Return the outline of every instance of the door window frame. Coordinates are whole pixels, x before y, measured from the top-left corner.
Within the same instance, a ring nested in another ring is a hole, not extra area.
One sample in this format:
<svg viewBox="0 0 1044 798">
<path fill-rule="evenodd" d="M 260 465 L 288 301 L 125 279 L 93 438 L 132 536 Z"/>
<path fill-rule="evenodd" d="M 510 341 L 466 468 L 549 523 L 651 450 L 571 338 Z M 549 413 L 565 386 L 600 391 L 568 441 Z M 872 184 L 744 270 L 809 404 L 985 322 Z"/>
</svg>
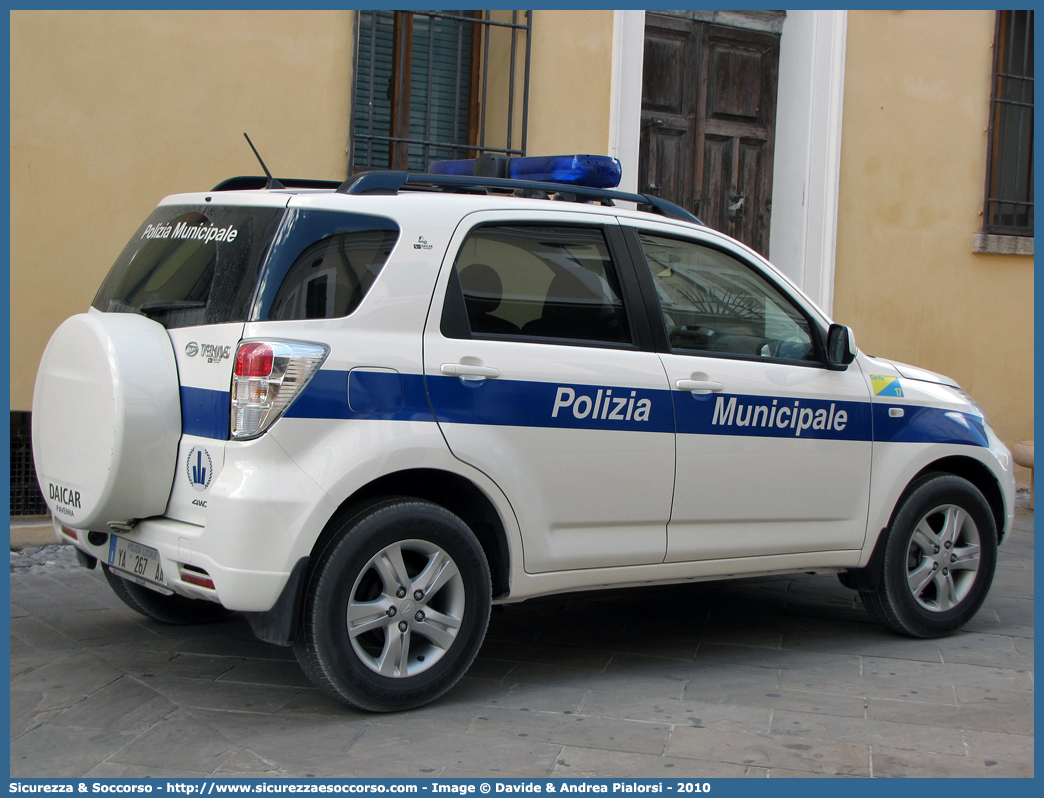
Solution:
<svg viewBox="0 0 1044 798">
<path fill-rule="evenodd" d="M 527 213 L 515 215 L 504 215 L 494 220 L 484 218 L 467 227 L 456 246 L 447 252 L 444 266 L 449 272 L 444 291 L 440 325 L 441 332 L 446 338 L 483 340 L 498 340 L 547 345 L 558 345 L 634 351 L 657 351 L 653 329 L 649 322 L 648 312 L 629 245 L 616 218 L 576 214 L 580 218 L 564 219 L 562 214 Z M 603 234 L 611 263 L 615 268 L 620 290 L 620 297 L 631 335 L 631 342 L 618 342 L 484 332 L 472 332 L 456 266 L 459 253 L 475 231 L 484 228 L 506 226 L 543 226 L 597 230 Z"/>
</svg>

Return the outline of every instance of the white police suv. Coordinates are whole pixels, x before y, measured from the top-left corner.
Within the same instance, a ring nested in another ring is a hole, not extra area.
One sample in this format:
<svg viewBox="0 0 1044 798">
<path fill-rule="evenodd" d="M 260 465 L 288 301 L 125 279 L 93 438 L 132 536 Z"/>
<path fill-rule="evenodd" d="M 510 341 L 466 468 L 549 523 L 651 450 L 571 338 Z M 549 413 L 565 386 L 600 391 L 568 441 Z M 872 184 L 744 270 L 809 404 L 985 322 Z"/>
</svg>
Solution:
<svg viewBox="0 0 1044 798">
<path fill-rule="evenodd" d="M 240 610 L 261 639 L 293 647 L 303 668 L 322 690 L 354 706 L 381 712 L 419 706 L 443 694 L 466 672 L 482 642 L 492 603 L 576 590 L 802 571 L 837 572 L 879 622 L 902 634 L 926 638 L 953 632 L 973 616 L 986 596 L 1015 501 L 1011 458 L 978 405 L 946 377 L 859 353 L 850 330 L 832 321 L 762 257 L 661 199 L 615 191 L 620 165 L 605 157 L 484 158 L 435 164 L 431 174 L 366 173 L 338 183 L 234 177 L 209 192 L 167 197 L 134 235 L 106 278 L 90 310 L 61 324 L 44 353 L 36 384 L 32 423 L 36 466 L 60 539 L 71 541 L 90 568 L 98 561 L 119 598 L 151 619 L 180 624 Z"/>
</svg>

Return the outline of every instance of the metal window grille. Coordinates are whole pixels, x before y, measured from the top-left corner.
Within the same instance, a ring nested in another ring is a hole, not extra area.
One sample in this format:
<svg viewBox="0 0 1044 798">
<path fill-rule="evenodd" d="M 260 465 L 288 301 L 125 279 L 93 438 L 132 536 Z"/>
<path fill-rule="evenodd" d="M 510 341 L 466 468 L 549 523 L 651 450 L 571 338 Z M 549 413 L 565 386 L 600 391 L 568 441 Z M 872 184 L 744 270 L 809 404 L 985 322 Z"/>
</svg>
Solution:
<svg viewBox="0 0 1044 798">
<path fill-rule="evenodd" d="M 27 412 L 12 411 L 10 433 L 10 516 L 23 516 L 44 515 L 49 511 L 38 486 L 31 445 L 31 414 Z"/>
<path fill-rule="evenodd" d="M 983 231 L 988 234 L 1033 236 L 1033 35 L 1033 10 L 1015 11 L 998 11 L 994 47 L 994 69 L 989 132 L 987 180 Z"/>
<path fill-rule="evenodd" d="M 495 20 L 490 11 L 370 11 L 356 13 L 356 49 L 349 159 L 351 172 L 382 167 L 425 172 L 431 160 L 474 157 L 485 152 L 524 156 L 526 148 L 531 48 L 531 11 L 523 11 L 501 12 Z M 499 128 L 487 130 L 487 123 Z M 487 103 L 495 95 L 496 103 Z"/>
</svg>

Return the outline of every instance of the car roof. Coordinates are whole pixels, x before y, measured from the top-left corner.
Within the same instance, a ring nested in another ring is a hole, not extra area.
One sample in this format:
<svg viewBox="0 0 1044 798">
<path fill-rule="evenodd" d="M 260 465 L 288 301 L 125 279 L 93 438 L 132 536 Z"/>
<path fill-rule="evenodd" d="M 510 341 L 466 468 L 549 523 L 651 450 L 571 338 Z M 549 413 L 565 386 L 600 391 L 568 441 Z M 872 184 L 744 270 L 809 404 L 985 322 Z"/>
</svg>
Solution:
<svg viewBox="0 0 1044 798">
<path fill-rule="evenodd" d="M 289 205 L 385 215 L 393 211 L 395 215 L 424 208 L 426 214 L 452 217 L 485 210 L 499 210 L 578 213 L 603 216 L 608 215 L 654 222 L 672 222 L 689 229 L 710 230 L 697 219 L 678 208 L 679 215 L 656 213 L 636 208 L 634 199 L 645 195 L 630 195 L 623 192 L 599 192 L 594 199 L 585 201 L 588 192 L 571 192 L 567 186 L 559 186 L 558 191 L 546 197 L 525 196 L 501 191 L 465 192 L 411 188 L 391 193 L 347 193 L 324 186 L 291 186 L 277 188 L 237 188 L 172 195 L 165 198 L 160 205 L 211 204 L 280 207 Z M 663 206 L 677 208 L 671 204 L 658 200 Z"/>
<path fill-rule="evenodd" d="M 599 179 L 590 180 L 584 175 L 571 174 L 560 181 L 521 179 L 468 174 L 418 173 L 388 170 L 376 170 L 355 174 L 343 182 L 308 179 L 277 179 L 272 177 L 242 176 L 226 179 L 211 190 L 216 193 L 251 191 L 330 192 L 346 195 L 406 195 L 418 191 L 427 194 L 457 194 L 493 197 L 506 195 L 613 206 L 620 201 L 631 203 L 639 209 L 664 217 L 698 225 L 703 225 L 696 217 L 681 207 L 654 195 L 629 193 L 616 189 L 599 187 L 607 181 Z M 530 159 L 515 159 L 520 163 Z"/>
</svg>

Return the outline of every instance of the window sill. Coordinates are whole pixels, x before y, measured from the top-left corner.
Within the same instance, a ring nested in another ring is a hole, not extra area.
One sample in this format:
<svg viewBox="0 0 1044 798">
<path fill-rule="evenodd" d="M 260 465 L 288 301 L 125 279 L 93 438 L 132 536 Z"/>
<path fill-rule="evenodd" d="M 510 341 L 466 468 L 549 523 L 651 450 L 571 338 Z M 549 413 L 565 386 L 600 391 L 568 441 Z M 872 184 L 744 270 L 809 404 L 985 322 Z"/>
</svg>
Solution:
<svg viewBox="0 0 1044 798">
<path fill-rule="evenodd" d="M 1034 238 L 1030 236 L 1016 236 L 981 234 L 975 234 L 973 242 L 973 253 L 980 254 L 1004 254 L 1033 256 L 1033 246 Z"/>
</svg>

